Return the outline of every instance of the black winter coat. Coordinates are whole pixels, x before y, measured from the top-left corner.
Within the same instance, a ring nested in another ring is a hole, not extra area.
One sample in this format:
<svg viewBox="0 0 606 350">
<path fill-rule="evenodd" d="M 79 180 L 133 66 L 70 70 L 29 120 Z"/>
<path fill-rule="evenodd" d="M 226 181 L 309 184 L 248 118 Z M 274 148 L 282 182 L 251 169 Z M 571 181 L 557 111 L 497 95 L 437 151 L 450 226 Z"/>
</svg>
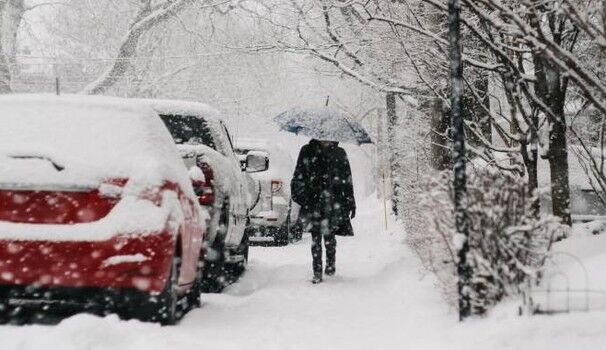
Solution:
<svg viewBox="0 0 606 350">
<path fill-rule="evenodd" d="M 350 213 L 356 209 L 352 180 L 351 168 L 345 151 L 335 141 L 328 146 L 323 146 L 318 140 L 311 140 L 307 145 L 303 146 L 300 152 L 291 184 L 292 199 L 301 206 L 300 218 L 307 223 L 328 219 L 332 232 L 337 231 L 345 225 L 350 224 L 349 219 Z"/>
</svg>

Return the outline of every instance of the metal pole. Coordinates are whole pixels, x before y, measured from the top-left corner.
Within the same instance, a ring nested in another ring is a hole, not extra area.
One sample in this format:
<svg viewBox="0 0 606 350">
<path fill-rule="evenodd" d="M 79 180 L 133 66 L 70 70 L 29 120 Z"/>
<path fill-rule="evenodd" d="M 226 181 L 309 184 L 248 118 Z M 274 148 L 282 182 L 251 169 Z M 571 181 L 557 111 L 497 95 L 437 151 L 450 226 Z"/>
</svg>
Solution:
<svg viewBox="0 0 606 350">
<path fill-rule="evenodd" d="M 460 0 L 448 0 L 448 18 L 449 32 L 448 36 L 450 48 L 451 100 L 451 108 L 453 129 L 454 197 L 455 240 L 457 251 L 458 261 L 457 265 L 459 304 L 459 320 L 463 320 L 471 314 L 470 298 L 471 284 L 471 270 L 467 257 L 469 251 L 468 232 L 466 221 L 466 171 L 465 148 L 464 119 L 462 112 L 463 80 L 463 71 L 460 41 Z"/>
<path fill-rule="evenodd" d="M 60 81 L 59 77 L 56 77 L 55 80 L 55 85 L 56 95 L 59 96 L 60 94 Z"/>
</svg>

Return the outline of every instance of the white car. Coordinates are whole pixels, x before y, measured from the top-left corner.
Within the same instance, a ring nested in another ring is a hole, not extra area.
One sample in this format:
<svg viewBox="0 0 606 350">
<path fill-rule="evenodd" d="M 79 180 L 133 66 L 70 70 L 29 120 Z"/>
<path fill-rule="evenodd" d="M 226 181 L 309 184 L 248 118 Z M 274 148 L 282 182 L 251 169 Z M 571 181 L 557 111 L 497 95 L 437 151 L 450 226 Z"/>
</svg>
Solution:
<svg viewBox="0 0 606 350">
<path fill-rule="evenodd" d="M 255 156 L 264 156 L 269 158 L 269 168 L 266 172 L 250 175 L 258 180 L 261 186 L 261 193 L 258 205 L 250 213 L 250 224 L 248 229 L 249 241 L 254 242 L 272 242 L 279 245 L 284 245 L 295 239 L 301 239 L 302 230 L 296 224 L 300 207 L 291 200 L 290 183 L 294 169 L 294 163 L 289 153 L 267 140 L 244 138 L 240 138 L 236 141 L 236 151 L 243 165 L 246 157 Z"/>
<path fill-rule="evenodd" d="M 210 211 L 210 219 L 208 233 L 205 244 L 206 248 L 203 289 L 208 292 L 217 292 L 238 277 L 245 269 L 248 258 L 248 238 L 245 229 L 249 221 L 249 211 L 256 204 L 259 190 L 259 183 L 253 183 L 244 171 L 265 171 L 268 162 L 267 158 L 249 157 L 251 165 L 242 169 L 234 151 L 230 135 L 219 112 L 204 104 L 184 101 L 164 100 L 145 100 L 158 113 L 173 137 L 190 172 L 194 189 L 198 196 L 200 204 Z"/>
</svg>

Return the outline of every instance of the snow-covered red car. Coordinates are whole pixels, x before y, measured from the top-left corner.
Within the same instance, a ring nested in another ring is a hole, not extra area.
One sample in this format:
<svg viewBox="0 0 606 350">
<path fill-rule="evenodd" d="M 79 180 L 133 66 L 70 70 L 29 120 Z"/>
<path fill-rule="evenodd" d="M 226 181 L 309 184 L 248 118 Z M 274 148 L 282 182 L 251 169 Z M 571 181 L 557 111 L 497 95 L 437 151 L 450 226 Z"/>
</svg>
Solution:
<svg viewBox="0 0 606 350">
<path fill-rule="evenodd" d="M 239 277 L 246 267 L 249 243 L 245 230 L 249 222 L 249 212 L 258 203 L 259 193 L 259 183 L 248 176 L 246 172 L 255 172 L 267 170 L 268 160 L 264 157 L 250 157 L 250 164 L 242 169 L 233 148 L 232 140 L 219 112 L 213 108 L 201 103 L 172 100 L 151 100 L 142 100 L 158 113 L 173 137 L 193 178 L 198 174 L 199 180 L 193 180 L 194 191 L 198 194 L 201 205 L 209 210 L 210 215 L 207 238 L 205 244 L 207 250 L 203 280 L 203 289 L 208 292 L 216 292 Z"/>
<path fill-rule="evenodd" d="M 202 245 L 207 214 L 199 205 L 192 189 L 190 179 L 170 135 L 156 113 L 147 105 L 123 99 L 77 96 L 25 95 L 0 96 L 0 319 L 6 321 L 20 313 L 64 307 L 104 314 L 116 312 L 127 319 L 132 317 L 169 324 L 176 322 L 185 309 L 199 304 L 203 255 Z"/>
</svg>

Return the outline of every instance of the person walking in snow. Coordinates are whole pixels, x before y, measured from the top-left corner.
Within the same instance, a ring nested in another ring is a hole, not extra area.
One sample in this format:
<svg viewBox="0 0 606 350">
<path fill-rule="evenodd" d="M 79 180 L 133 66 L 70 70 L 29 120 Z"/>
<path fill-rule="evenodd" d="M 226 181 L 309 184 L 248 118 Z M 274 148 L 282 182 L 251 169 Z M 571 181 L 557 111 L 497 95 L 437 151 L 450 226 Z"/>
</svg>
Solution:
<svg viewBox="0 0 606 350">
<path fill-rule="evenodd" d="M 335 274 L 336 244 L 335 235 L 353 235 L 350 219 L 355 217 L 356 206 L 354 196 L 351 169 L 347 156 L 343 148 L 339 147 L 337 142 L 312 139 L 308 144 L 304 145 L 301 149 L 291 184 L 292 199 L 301 206 L 300 218 L 304 231 L 310 232 L 312 236 L 312 257 L 313 277 L 312 282 L 316 284 L 322 281 L 323 274 L 322 249 L 322 240 L 324 240 L 326 255 L 326 265 L 325 274 L 331 276 Z"/>
</svg>

